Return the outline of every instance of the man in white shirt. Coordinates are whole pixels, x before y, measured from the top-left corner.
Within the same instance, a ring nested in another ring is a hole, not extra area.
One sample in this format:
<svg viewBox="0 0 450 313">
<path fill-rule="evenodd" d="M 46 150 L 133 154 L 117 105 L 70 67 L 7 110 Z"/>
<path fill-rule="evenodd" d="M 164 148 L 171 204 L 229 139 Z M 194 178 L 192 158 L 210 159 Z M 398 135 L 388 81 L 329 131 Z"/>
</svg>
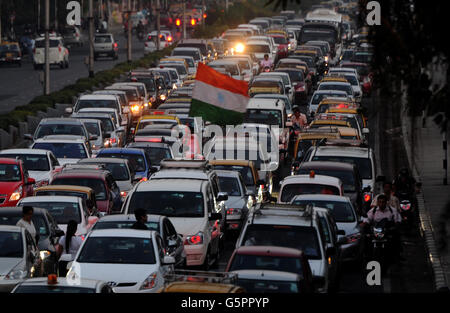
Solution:
<svg viewBox="0 0 450 313">
<path fill-rule="evenodd" d="M 20 226 L 23 227 L 28 230 L 32 237 L 35 241 L 36 245 L 36 247 L 39 239 L 39 235 L 38 235 L 35 227 L 32 221 L 33 211 L 33 207 L 29 206 L 24 206 L 22 211 L 23 215 L 21 219 L 17 222 L 16 226 Z"/>
</svg>

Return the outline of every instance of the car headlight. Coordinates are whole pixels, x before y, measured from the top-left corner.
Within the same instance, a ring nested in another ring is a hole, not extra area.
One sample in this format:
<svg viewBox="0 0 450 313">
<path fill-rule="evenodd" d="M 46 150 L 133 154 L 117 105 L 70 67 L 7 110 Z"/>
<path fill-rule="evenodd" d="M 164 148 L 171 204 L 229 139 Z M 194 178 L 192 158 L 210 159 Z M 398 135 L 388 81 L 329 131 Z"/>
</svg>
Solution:
<svg viewBox="0 0 450 313">
<path fill-rule="evenodd" d="M 22 190 L 23 192 L 22 186 L 18 186 L 20 187 L 14 191 L 11 195 L 9 201 L 16 201 L 20 200 L 20 199 L 22 196 Z"/>
<path fill-rule="evenodd" d="M 21 270 L 14 268 L 3 278 L 6 280 L 14 280 L 23 279 L 27 277 L 28 272 L 23 270 Z"/>
<path fill-rule="evenodd" d="M 160 97 L 161 100 L 164 101 L 166 100 L 166 96 L 163 94 L 161 94 Z"/>
<path fill-rule="evenodd" d="M 235 48 L 235 51 L 238 53 L 240 53 L 244 52 L 245 47 L 244 46 L 243 44 L 239 43 L 238 43 Z"/>
<path fill-rule="evenodd" d="M 201 231 L 194 235 L 188 236 L 187 236 L 184 243 L 187 245 L 198 245 L 203 244 L 203 240 L 204 238 L 203 231 L 202 233 Z"/>
<path fill-rule="evenodd" d="M 172 89 L 177 89 L 178 88 L 176 84 L 174 83 L 172 87 Z"/>
<path fill-rule="evenodd" d="M 143 282 L 140 287 L 140 290 L 145 290 L 154 288 L 156 286 L 157 278 L 157 272 L 154 272 L 148 276 Z"/>
<path fill-rule="evenodd" d="M 50 251 L 46 250 L 42 250 L 44 251 L 40 251 L 40 256 L 41 260 L 43 260 L 47 258 L 51 255 Z"/>
<path fill-rule="evenodd" d="M 140 106 L 138 105 L 135 105 L 131 106 L 131 111 L 136 113 L 139 112 L 140 108 Z"/>
</svg>

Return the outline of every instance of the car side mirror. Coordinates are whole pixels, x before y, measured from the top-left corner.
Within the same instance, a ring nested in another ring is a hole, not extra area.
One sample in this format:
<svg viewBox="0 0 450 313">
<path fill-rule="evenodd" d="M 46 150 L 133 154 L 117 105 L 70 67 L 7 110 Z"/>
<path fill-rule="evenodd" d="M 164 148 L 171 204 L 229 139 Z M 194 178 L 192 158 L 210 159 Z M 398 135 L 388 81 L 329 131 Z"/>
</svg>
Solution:
<svg viewBox="0 0 450 313">
<path fill-rule="evenodd" d="M 291 87 L 286 87 L 285 90 L 287 92 L 289 92 L 291 89 Z"/>
<path fill-rule="evenodd" d="M 217 197 L 217 201 L 224 201 L 228 200 L 228 193 L 224 192 L 219 192 Z"/>
<path fill-rule="evenodd" d="M 74 113 L 73 112 L 73 108 L 69 107 L 65 109 L 65 113 L 70 114 Z"/>
<path fill-rule="evenodd" d="M 345 230 L 338 229 L 337 231 L 337 235 L 341 235 L 345 236 L 346 232 L 345 234 Z"/>
<path fill-rule="evenodd" d="M 65 235 L 64 231 L 60 229 L 56 229 L 55 232 L 55 237 L 61 237 Z"/>
<path fill-rule="evenodd" d="M 210 217 L 209 216 L 209 221 L 221 220 L 222 218 L 222 214 L 220 213 L 212 213 Z"/>
<path fill-rule="evenodd" d="M 33 178 L 28 178 L 27 183 L 27 185 L 32 185 L 36 183 L 35 179 Z"/>
<path fill-rule="evenodd" d="M 149 172 L 152 174 L 157 172 L 158 170 L 158 168 L 154 167 L 150 167 Z"/>
<path fill-rule="evenodd" d="M 33 140 L 33 136 L 30 134 L 24 134 L 23 138 L 26 140 Z"/>
<path fill-rule="evenodd" d="M 162 265 L 171 265 L 175 264 L 175 260 L 174 257 L 166 255 L 167 256 L 164 256 L 162 263 Z"/>
</svg>

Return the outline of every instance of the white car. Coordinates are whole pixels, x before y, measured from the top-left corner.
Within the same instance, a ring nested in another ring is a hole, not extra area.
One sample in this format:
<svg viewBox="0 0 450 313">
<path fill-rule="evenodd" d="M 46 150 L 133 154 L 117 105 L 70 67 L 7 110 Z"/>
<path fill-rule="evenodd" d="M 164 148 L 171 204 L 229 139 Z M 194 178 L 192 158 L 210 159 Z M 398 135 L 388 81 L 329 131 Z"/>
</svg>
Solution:
<svg viewBox="0 0 450 313">
<path fill-rule="evenodd" d="M 101 56 L 111 57 L 115 60 L 119 59 L 118 58 L 119 49 L 118 48 L 118 44 L 115 40 L 112 34 L 108 34 L 98 33 L 100 34 L 95 34 L 93 47 L 94 45 L 94 60 L 96 60 Z"/>
<path fill-rule="evenodd" d="M 329 81 L 324 81 L 326 82 L 319 83 L 317 91 L 327 90 L 325 91 L 336 90 L 344 91 L 346 92 L 348 97 L 349 97 L 354 101 L 356 100 L 354 92 L 351 84 L 347 82 Z"/>
<path fill-rule="evenodd" d="M 82 198 L 73 196 L 36 196 L 32 197 L 28 197 L 24 198 L 17 203 L 17 206 L 22 206 L 27 205 L 46 209 L 54 219 L 58 225 L 59 228 L 65 232 L 67 231 L 67 225 L 70 220 L 74 220 L 78 225 L 76 235 L 79 236 L 85 236 L 93 225 L 97 221 L 98 217 L 94 216 L 90 216 L 86 203 Z"/>
<path fill-rule="evenodd" d="M 289 98 L 290 103 L 294 103 L 294 87 L 291 81 L 289 74 L 284 72 L 263 72 L 258 75 L 258 76 L 267 77 L 281 77 L 283 81 L 283 83 L 285 87 L 286 94 Z"/>
<path fill-rule="evenodd" d="M 102 230 L 94 230 L 87 236 L 70 267 L 66 277 L 73 279 L 94 279 L 108 282 L 116 293 L 154 293 L 164 285 L 164 275 L 173 268 L 174 258 L 165 254 L 165 246 L 159 234 L 154 231 L 129 229 L 106 229 Z"/>
<path fill-rule="evenodd" d="M 148 32 L 144 46 L 144 53 L 150 53 L 156 51 L 157 45 L 156 47 L 157 41 L 157 31 L 153 31 L 149 33 Z M 168 47 L 174 43 L 174 40 L 172 35 L 170 31 L 166 31 L 162 30 L 160 32 L 160 50 L 161 50 Z"/>
<path fill-rule="evenodd" d="M 49 49 L 50 53 L 49 56 L 49 61 L 50 65 L 58 65 L 62 69 L 69 67 L 69 50 L 64 46 L 63 41 L 61 37 L 49 37 Z M 43 68 L 45 65 L 45 38 L 37 38 L 35 41 L 35 47 L 33 51 L 33 65 L 35 70 Z"/>
<path fill-rule="evenodd" d="M 360 83 L 358 79 L 358 75 L 354 73 L 350 72 L 344 72 L 342 73 L 334 72 L 330 74 L 327 76 L 336 77 L 344 77 L 351 85 L 352 86 L 355 97 L 356 102 L 361 103 L 362 99 L 362 89 L 360 85 Z"/>
<path fill-rule="evenodd" d="M 28 170 L 29 177 L 35 179 L 36 183 L 35 186 L 40 187 L 48 184 L 52 181 L 53 176 L 60 168 L 59 162 L 52 152 L 48 150 L 32 149 L 8 149 L 0 151 L 0 157 L 20 158 L 24 163 L 25 168 Z"/>
<path fill-rule="evenodd" d="M 338 178 L 329 176 L 309 174 L 311 175 L 292 175 L 287 177 L 282 181 L 280 183 L 280 190 L 277 203 L 290 203 L 293 197 L 303 194 L 330 194 L 342 196 L 344 195 L 344 191 L 342 181 Z"/>
<path fill-rule="evenodd" d="M 86 279 L 80 279 L 76 284 L 64 277 L 57 277 L 56 285 L 50 284 L 48 282 L 48 277 L 44 277 L 40 278 L 33 278 L 27 279 L 17 285 L 10 293 L 33 293 L 37 294 L 42 293 L 55 293 L 53 294 L 62 293 L 74 294 L 79 293 L 94 293 L 109 294 L 114 293 L 111 287 L 106 282 L 102 281 Z"/>
<path fill-rule="evenodd" d="M 201 51 L 199 48 L 189 47 L 177 47 L 172 51 L 171 56 L 189 56 L 194 58 L 196 68 L 198 65 L 198 63 L 202 61 L 202 56 Z"/>
<path fill-rule="evenodd" d="M 322 90 L 318 91 L 318 90 L 314 92 L 313 96 L 312 96 L 308 105 L 308 115 L 312 117 L 314 116 L 321 101 L 326 98 L 340 98 L 344 101 L 349 100 L 348 98 L 347 100 L 347 94 L 345 91 L 333 90 Z"/>
<path fill-rule="evenodd" d="M 61 135 L 55 135 L 51 136 L 47 136 L 36 140 L 33 144 L 31 148 L 33 149 L 48 150 L 52 151 L 56 157 L 60 165 L 76 163 L 81 159 L 90 158 L 92 153 L 91 151 L 90 144 L 86 140 L 86 138 L 81 136 Z"/>
<path fill-rule="evenodd" d="M 245 55 L 242 56 L 238 55 L 231 55 L 225 57 L 224 60 L 233 60 L 237 61 L 242 71 L 242 73 L 244 77 L 244 81 L 249 82 L 253 79 L 254 75 L 256 75 L 257 71 L 254 67 L 252 61 L 250 57 Z"/>
<path fill-rule="evenodd" d="M 237 80 L 242 80 L 244 79 L 244 75 L 242 72 L 237 60 L 223 59 L 219 59 L 221 60 L 216 60 L 209 63 L 208 62 L 208 66 L 214 69 L 221 68 L 223 68 L 227 70 L 231 75 L 231 77 Z"/>
<path fill-rule="evenodd" d="M 34 272 L 39 270 L 41 264 L 41 259 L 39 255 L 39 250 L 35 245 L 34 240 L 30 234 L 25 228 L 17 226 L 0 225 L 0 292 L 10 292 L 19 283 L 25 279 L 32 277 Z"/>
<path fill-rule="evenodd" d="M 253 53 L 258 60 L 261 61 L 264 59 L 264 55 L 266 54 L 270 57 L 268 59 L 272 61 L 272 64 L 275 64 L 276 54 L 276 47 L 272 48 L 272 46 L 266 41 L 261 40 L 255 41 L 257 40 L 250 40 L 252 41 L 247 41 L 245 45 L 245 53 Z"/>
</svg>

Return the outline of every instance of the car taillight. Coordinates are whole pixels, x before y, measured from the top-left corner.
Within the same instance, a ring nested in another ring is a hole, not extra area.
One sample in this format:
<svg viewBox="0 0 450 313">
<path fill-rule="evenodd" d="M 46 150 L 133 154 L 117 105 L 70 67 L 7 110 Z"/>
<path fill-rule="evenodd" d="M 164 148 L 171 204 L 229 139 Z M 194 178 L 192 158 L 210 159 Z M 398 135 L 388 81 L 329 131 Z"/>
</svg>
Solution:
<svg viewBox="0 0 450 313">
<path fill-rule="evenodd" d="M 187 245 L 196 245 L 203 244 L 203 234 L 204 233 L 200 232 L 195 235 L 189 236 L 186 237 L 184 244 Z"/>
<path fill-rule="evenodd" d="M 121 191 L 120 194 L 122 197 L 126 197 L 127 196 L 127 192 L 123 191 Z"/>
<path fill-rule="evenodd" d="M 112 143 L 116 143 L 117 139 L 116 141 L 116 138 L 111 138 L 110 141 Z"/>
<path fill-rule="evenodd" d="M 402 209 L 402 210 L 407 211 L 411 208 L 411 204 L 409 203 L 407 204 L 400 204 L 400 205 Z"/>
</svg>

